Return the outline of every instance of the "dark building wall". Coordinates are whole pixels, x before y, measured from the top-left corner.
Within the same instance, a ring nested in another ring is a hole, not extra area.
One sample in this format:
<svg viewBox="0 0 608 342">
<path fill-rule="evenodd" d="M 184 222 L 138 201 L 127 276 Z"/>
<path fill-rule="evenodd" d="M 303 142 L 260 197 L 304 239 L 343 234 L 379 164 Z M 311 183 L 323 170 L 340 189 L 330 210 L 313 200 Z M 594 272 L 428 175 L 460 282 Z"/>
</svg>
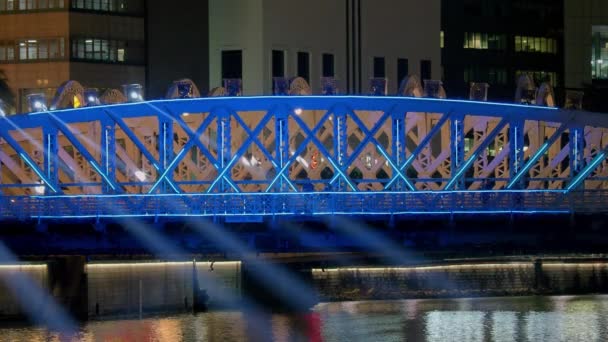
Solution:
<svg viewBox="0 0 608 342">
<path fill-rule="evenodd" d="M 209 89 L 209 49 L 208 0 L 190 1 L 171 2 L 165 1 L 147 1 L 146 16 L 147 70 L 146 77 L 147 93 L 146 98 L 150 99 L 164 97 L 169 85 L 175 80 L 182 78 L 191 78 L 203 94 Z"/>
<path fill-rule="evenodd" d="M 443 77 L 445 87 L 449 97 L 468 97 L 469 81 L 490 82 L 489 99 L 511 101 L 514 95 L 517 71 L 542 71 L 553 73 L 556 77 L 555 84 L 558 89 L 564 86 L 563 31 L 563 0 L 516 0 L 512 1 L 494 0 L 442 0 L 442 30 L 444 34 L 444 47 L 442 51 Z M 557 45 L 555 53 L 524 52 L 515 50 L 515 36 L 528 37 L 543 37 L 556 40 Z M 505 37 L 504 48 L 496 49 L 464 49 L 465 32 L 501 35 Z M 490 80 L 489 70 L 504 71 L 506 78 L 502 81 Z M 475 75 L 466 80 L 464 72 L 468 69 L 476 69 Z"/>
</svg>

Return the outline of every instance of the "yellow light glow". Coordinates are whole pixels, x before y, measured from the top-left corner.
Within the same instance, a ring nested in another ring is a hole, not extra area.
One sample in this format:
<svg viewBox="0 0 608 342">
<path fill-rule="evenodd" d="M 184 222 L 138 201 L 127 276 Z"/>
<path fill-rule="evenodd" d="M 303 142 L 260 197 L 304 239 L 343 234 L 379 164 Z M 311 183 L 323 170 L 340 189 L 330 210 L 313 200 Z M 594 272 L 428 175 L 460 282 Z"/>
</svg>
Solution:
<svg viewBox="0 0 608 342">
<path fill-rule="evenodd" d="M 82 105 L 79 98 L 75 95 L 73 98 L 73 102 L 74 108 L 80 108 Z"/>
</svg>

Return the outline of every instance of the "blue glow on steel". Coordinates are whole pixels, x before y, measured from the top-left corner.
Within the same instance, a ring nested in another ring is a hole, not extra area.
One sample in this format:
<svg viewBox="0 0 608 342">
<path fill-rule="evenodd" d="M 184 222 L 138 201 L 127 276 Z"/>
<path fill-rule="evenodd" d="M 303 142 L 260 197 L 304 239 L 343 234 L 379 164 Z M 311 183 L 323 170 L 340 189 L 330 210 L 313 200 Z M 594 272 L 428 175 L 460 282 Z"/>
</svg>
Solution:
<svg viewBox="0 0 608 342">
<path fill-rule="evenodd" d="M 103 178 L 106 182 L 112 189 L 112 190 L 116 190 L 116 188 L 113 184 L 113 183 L 94 161 L 89 161 L 89 163 Z"/>
<path fill-rule="evenodd" d="M 28 156 L 27 156 L 23 153 L 19 153 L 19 154 L 24 162 L 28 164 L 28 165 L 36 174 L 53 192 L 57 193 L 57 190 L 46 178 L 39 170 L 36 164 L 31 161 Z"/>
<path fill-rule="evenodd" d="M 377 149 L 383 156 L 389 164 L 393 170 L 406 184 L 411 191 L 416 191 L 416 189 L 413 185 L 402 173 L 397 166 L 396 166 L 385 152 L 382 147 L 377 145 Z"/>
<path fill-rule="evenodd" d="M 186 151 L 183 147 L 182 149 L 169 165 L 164 171 L 156 182 L 150 189 L 148 192 L 150 194 L 154 192 L 162 182 L 165 178 L 166 179 L 173 189 L 175 191 L 178 193 L 180 192 L 170 180 L 166 178 L 169 173 L 173 171 L 174 166 L 179 162 L 180 158 Z"/>
<path fill-rule="evenodd" d="M 549 142 L 550 141 L 546 141 L 541 147 L 524 166 L 517 175 L 513 178 L 509 184 L 508 183 L 507 189 L 511 189 L 533 166 L 536 162 L 539 157 L 546 152 L 546 150 L 550 147 Z"/>
<path fill-rule="evenodd" d="M 41 215 L 35 217 L 41 219 L 81 219 L 114 218 L 157 218 L 155 217 L 168 218 L 197 217 L 211 217 L 215 216 L 224 217 L 252 217 L 295 216 L 321 216 L 344 215 L 348 216 L 352 215 L 363 216 L 426 216 L 467 215 L 499 215 L 522 214 L 526 215 L 543 214 L 569 214 L 570 210 L 495 210 L 481 211 L 477 210 L 465 211 L 458 211 L 367 211 L 355 211 L 351 212 L 343 211 L 332 211 L 309 213 L 295 212 L 259 213 L 252 214 L 248 213 L 225 213 L 221 212 L 213 213 L 171 214 L 167 213 L 149 214 L 112 214 L 86 215 L 68 215 L 64 216 L 56 215 Z"/>
<path fill-rule="evenodd" d="M 349 186 L 354 192 L 358 192 L 358 190 L 350 180 L 336 165 L 332 160 L 330 157 L 327 157 L 328 162 L 332 165 L 335 171 L 339 173 Z M 331 181 L 330 184 L 333 184 Z"/>
<path fill-rule="evenodd" d="M 566 193 L 569 192 L 580 185 L 581 182 L 600 164 L 605 160 L 606 156 L 606 152 L 603 152 L 596 156 L 596 157 L 591 164 L 588 165 L 582 172 L 577 175 L 571 183 L 565 190 Z"/>
<path fill-rule="evenodd" d="M 468 168 L 476 159 L 478 157 L 478 153 L 475 153 L 469 158 L 457 172 L 450 180 L 444 189 L 448 190 L 459 180 L 462 175 Z"/>
</svg>

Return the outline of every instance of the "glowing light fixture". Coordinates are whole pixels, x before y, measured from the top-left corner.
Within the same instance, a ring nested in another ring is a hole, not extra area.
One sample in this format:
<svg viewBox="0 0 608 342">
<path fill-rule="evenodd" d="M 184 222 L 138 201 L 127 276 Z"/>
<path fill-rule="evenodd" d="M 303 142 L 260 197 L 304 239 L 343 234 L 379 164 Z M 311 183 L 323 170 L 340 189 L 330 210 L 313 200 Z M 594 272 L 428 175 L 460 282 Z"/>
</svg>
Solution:
<svg viewBox="0 0 608 342">
<path fill-rule="evenodd" d="M 302 114 L 303 110 L 300 108 L 296 108 L 294 111 L 295 114 L 299 116 L 300 115 Z"/>
<path fill-rule="evenodd" d="M 37 93 L 33 94 L 27 95 L 27 100 L 30 112 L 42 112 L 47 111 L 46 98 L 44 94 L 40 93 Z"/>
<path fill-rule="evenodd" d="M 144 100 L 143 95 L 143 87 L 139 84 L 129 84 L 127 85 L 123 85 L 123 89 L 124 93 L 127 97 L 128 102 L 141 102 Z"/>
<path fill-rule="evenodd" d="M 85 106 L 95 106 L 100 105 L 100 102 L 98 94 L 98 89 L 94 88 L 89 88 L 84 91 Z"/>
</svg>

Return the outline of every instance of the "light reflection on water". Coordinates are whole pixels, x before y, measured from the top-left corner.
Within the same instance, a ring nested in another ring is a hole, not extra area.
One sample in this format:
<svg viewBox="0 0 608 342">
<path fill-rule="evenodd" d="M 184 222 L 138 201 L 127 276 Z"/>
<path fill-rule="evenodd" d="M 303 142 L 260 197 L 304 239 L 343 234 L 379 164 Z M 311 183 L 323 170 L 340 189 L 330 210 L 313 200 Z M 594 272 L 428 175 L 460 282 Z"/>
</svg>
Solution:
<svg viewBox="0 0 608 342">
<path fill-rule="evenodd" d="M 298 315 L 230 312 L 215 312 L 192 315 L 187 314 L 139 320 L 113 320 L 88 322 L 82 328 L 78 336 L 58 336 L 43 329 L 30 327 L 0 326 L 0 341 L 215 341 L 448 341 L 608 341 L 608 296 L 530 297 L 439 300 L 419 300 L 324 303 L 317 305 L 311 313 Z"/>
</svg>

